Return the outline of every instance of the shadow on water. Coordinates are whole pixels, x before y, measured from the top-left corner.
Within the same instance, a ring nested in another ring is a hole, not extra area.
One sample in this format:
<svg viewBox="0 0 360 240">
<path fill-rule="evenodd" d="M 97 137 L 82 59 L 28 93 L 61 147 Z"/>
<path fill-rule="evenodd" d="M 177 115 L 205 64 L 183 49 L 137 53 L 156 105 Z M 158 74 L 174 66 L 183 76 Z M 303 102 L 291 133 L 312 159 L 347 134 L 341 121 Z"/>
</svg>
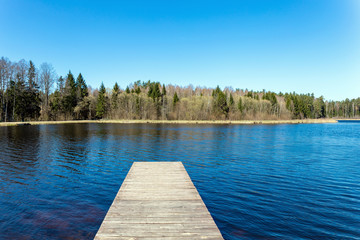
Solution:
<svg viewBox="0 0 360 240">
<path fill-rule="evenodd" d="M 23 184 L 26 185 L 26 179 L 34 176 L 33 170 L 36 169 L 36 165 L 38 164 L 39 140 L 40 134 L 38 128 L 32 128 L 28 126 L 20 126 L 18 127 L 13 127 L 5 128 L 1 129 L 1 136 L 3 136 L 0 141 L 2 152 L 0 159 L 1 171 L 5 174 L 1 174 L 0 177 L 3 181 L 14 181 L 19 184 Z M 9 153 L 16 152 L 16 154 L 11 154 Z M 4 177 L 7 179 L 3 179 Z"/>
</svg>

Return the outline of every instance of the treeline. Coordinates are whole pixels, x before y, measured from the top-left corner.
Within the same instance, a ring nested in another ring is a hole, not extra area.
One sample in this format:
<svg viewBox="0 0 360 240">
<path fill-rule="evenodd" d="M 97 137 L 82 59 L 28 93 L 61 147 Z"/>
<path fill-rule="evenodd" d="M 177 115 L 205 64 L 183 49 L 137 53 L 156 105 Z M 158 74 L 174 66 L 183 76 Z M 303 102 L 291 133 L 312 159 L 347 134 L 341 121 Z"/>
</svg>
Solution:
<svg viewBox="0 0 360 240">
<path fill-rule="evenodd" d="M 58 77 L 52 65 L 44 62 L 37 69 L 33 62 L 22 60 L 14 63 L 4 57 L 0 58 L 0 121 L 58 120 L 87 119 L 150 119 L 173 120 L 233 120 L 292 119 L 319 118 L 333 117 L 342 118 L 360 118 L 360 98 L 341 101 L 326 101 L 322 96 L 316 98 L 313 94 L 281 93 L 266 91 L 250 91 L 246 89 L 216 88 L 195 87 L 191 86 L 183 87 L 170 84 L 166 85 L 151 81 L 137 81 L 123 88 L 117 84 L 107 89 L 102 83 L 98 89 L 94 89 L 87 85 L 81 73 L 75 77 L 70 70 L 67 75 Z"/>
</svg>

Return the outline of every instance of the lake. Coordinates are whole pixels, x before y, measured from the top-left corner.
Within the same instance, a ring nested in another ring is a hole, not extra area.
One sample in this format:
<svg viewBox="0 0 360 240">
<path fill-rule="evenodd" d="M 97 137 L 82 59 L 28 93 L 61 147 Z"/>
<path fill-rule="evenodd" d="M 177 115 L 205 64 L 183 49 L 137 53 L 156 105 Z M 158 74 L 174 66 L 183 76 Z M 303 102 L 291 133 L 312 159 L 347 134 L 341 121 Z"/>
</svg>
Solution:
<svg viewBox="0 0 360 240">
<path fill-rule="evenodd" d="M 50 125 L 6 127 L 0 127 L 0 239 L 93 239 L 133 161 L 182 161 L 225 239 L 360 239 L 360 123 L 276 125 L 194 125 L 148 124 L 84 124 Z"/>
</svg>

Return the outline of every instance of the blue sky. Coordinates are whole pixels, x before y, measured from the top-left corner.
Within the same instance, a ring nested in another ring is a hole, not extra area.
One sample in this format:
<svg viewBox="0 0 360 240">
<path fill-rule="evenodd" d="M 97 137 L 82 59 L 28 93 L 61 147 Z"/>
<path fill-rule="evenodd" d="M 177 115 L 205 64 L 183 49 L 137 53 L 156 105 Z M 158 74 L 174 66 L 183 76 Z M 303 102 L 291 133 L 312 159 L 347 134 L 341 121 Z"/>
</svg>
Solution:
<svg viewBox="0 0 360 240">
<path fill-rule="evenodd" d="M 262 89 L 286 92 L 313 93 L 317 96 L 324 95 L 326 99 L 339 100 L 360 97 L 360 0 L 287 0 L 187 1 L 140 1 L 136 0 L 118 1 L 63 0 L 59 1 L 17 0 L 0 0 L 0 55 L 15 61 L 22 59 L 34 61 L 37 67 L 43 62 L 51 63 L 59 75 L 66 75 L 70 69 L 76 76 L 80 71 L 89 85 L 97 88 L 102 81 L 109 88 L 117 81 L 122 88 L 137 80 L 150 80 L 179 85 L 188 85 L 214 87 L 218 86 L 258 90 Z"/>
</svg>

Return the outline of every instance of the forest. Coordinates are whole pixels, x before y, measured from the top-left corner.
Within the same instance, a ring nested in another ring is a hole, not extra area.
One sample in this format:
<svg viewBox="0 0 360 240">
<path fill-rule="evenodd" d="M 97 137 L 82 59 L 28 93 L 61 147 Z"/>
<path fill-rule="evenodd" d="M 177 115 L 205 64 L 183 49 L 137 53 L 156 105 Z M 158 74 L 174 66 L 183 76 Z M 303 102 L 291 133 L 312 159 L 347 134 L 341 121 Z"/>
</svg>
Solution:
<svg viewBox="0 0 360 240">
<path fill-rule="evenodd" d="M 63 76 L 58 76 L 52 65 L 48 63 L 43 63 L 37 68 L 32 61 L 21 60 L 17 62 L 13 62 L 3 56 L 0 60 L 0 121 L 4 122 L 15 121 L 54 120 L 118 119 L 183 120 L 269 120 L 333 118 L 360 118 L 360 98 L 354 99 L 346 99 L 342 101 L 328 101 L 322 96 L 315 98 L 314 94 L 278 93 L 263 90 L 259 91 L 227 87 L 222 90 L 218 87 L 214 88 L 187 86 L 181 86 L 169 84 L 165 85 L 154 81 L 136 81 L 126 86 L 115 85 L 107 88 L 101 83 L 98 89 L 87 85 L 85 80 L 81 73 L 76 77 L 70 71 Z M 99 83 L 103 80 L 99 79 Z"/>
</svg>

